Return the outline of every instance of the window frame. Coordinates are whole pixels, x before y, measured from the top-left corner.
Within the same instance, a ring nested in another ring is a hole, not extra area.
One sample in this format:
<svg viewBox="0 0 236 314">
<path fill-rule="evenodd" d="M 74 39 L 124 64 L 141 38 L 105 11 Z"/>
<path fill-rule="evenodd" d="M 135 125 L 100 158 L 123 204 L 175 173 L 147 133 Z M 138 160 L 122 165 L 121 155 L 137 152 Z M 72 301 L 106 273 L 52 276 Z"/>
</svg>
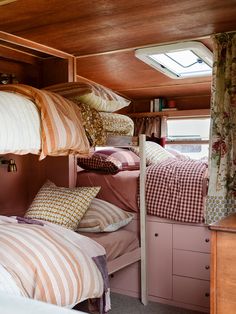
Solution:
<svg viewBox="0 0 236 314">
<path fill-rule="evenodd" d="M 195 116 L 191 115 L 192 116 L 168 116 L 166 122 L 166 135 L 165 146 L 168 145 L 170 149 L 174 149 L 174 145 L 179 145 L 198 144 L 202 145 L 205 144 L 210 144 L 210 139 L 206 140 L 168 140 L 168 120 L 187 120 L 194 119 L 198 120 L 205 119 L 210 119 L 210 115 L 198 116 L 200 115 Z M 183 155 L 185 155 L 184 152 Z M 170 146 L 172 146 L 173 144 L 173 147 Z M 210 134 L 209 135 L 210 137 Z"/>
</svg>

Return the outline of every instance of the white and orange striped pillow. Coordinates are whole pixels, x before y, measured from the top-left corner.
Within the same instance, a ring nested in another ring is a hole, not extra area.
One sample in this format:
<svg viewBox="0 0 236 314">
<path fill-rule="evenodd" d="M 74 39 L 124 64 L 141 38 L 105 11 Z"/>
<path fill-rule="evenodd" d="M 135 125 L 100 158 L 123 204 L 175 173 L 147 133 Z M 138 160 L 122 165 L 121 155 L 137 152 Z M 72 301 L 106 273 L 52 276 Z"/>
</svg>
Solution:
<svg viewBox="0 0 236 314">
<path fill-rule="evenodd" d="M 89 208 L 81 220 L 77 229 L 77 231 L 86 232 L 112 232 L 117 230 L 126 225 L 133 219 L 134 215 L 131 213 L 127 212 L 112 204 L 103 200 L 96 198 L 94 198 L 91 203 Z"/>
<path fill-rule="evenodd" d="M 36 219 L 43 220 L 60 225 L 69 229 L 76 230 L 81 219 L 87 210 L 93 198 L 96 196 L 100 189 L 100 187 L 88 187 L 72 188 L 58 187 L 49 181 L 42 186 L 25 215 L 26 218 L 31 218 Z"/>
</svg>

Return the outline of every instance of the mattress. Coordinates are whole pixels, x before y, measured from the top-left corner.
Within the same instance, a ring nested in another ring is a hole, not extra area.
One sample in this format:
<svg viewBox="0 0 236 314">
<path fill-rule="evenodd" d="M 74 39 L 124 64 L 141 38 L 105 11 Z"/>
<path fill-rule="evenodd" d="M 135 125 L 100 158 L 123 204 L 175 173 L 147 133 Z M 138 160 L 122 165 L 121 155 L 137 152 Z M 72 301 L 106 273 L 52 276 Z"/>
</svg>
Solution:
<svg viewBox="0 0 236 314">
<path fill-rule="evenodd" d="M 101 189 L 96 197 L 102 199 L 115 205 L 127 211 L 131 211 L 138 212 L 137 197 L 138 199 L 138 182 L 140 171 L 138 170 L 134 170 L 132 171 L 121 171 L 114 175 L 108 174 L 103 174 L 94 172 L 84 171 L 79 171 L 77 175 L 77 186 L 101 186 Z"/>
<path fill-rule="evenodd" d="M 124 254 L 132 251 L 139 247 L 139 239 L 137 234 L 131 231 L 130 231 L 123 229 L 116 230 L 118 231 L 107 233 L 81 233 L 80 231 L 80 234 L 88 237 L 94 240 L 105 248 L 107 260 L 108 262 Z"/>
</svg>

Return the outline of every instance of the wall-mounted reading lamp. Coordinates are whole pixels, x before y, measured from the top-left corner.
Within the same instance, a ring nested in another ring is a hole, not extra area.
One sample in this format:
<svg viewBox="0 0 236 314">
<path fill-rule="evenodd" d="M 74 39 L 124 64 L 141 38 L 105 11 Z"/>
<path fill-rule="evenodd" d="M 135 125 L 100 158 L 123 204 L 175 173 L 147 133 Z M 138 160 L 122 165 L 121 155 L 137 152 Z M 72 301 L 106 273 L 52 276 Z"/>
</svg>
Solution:
<svg viewBox="0 0 236 314">
<path fill-rule="evenodd" d="M 10 159 L 9 160 L 2 158 L 4 157 L 0 157 L 0 165 L 7 165 L 7 171 L 10 172 L 17 172 L 17 167 L 15 161 L 16 160 Z"/>
</svg>

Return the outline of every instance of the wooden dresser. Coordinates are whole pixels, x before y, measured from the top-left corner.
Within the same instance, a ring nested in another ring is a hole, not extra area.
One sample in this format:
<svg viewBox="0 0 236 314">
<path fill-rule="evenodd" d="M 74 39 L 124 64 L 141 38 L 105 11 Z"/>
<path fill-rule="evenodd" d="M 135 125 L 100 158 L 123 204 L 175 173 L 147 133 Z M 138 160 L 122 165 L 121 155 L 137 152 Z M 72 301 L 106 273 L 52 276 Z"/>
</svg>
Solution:
<svg viewBox="0 0 236 314">
<path fill-rule="evenodd" d="M 211 241 L 212 245 L 211 252 L 212 253 L 211 260 L 211 310 L 211 314 L 236 314 L 236 213 L 229 216 L 210 226 L 212 233 Z"/>
</svg>

